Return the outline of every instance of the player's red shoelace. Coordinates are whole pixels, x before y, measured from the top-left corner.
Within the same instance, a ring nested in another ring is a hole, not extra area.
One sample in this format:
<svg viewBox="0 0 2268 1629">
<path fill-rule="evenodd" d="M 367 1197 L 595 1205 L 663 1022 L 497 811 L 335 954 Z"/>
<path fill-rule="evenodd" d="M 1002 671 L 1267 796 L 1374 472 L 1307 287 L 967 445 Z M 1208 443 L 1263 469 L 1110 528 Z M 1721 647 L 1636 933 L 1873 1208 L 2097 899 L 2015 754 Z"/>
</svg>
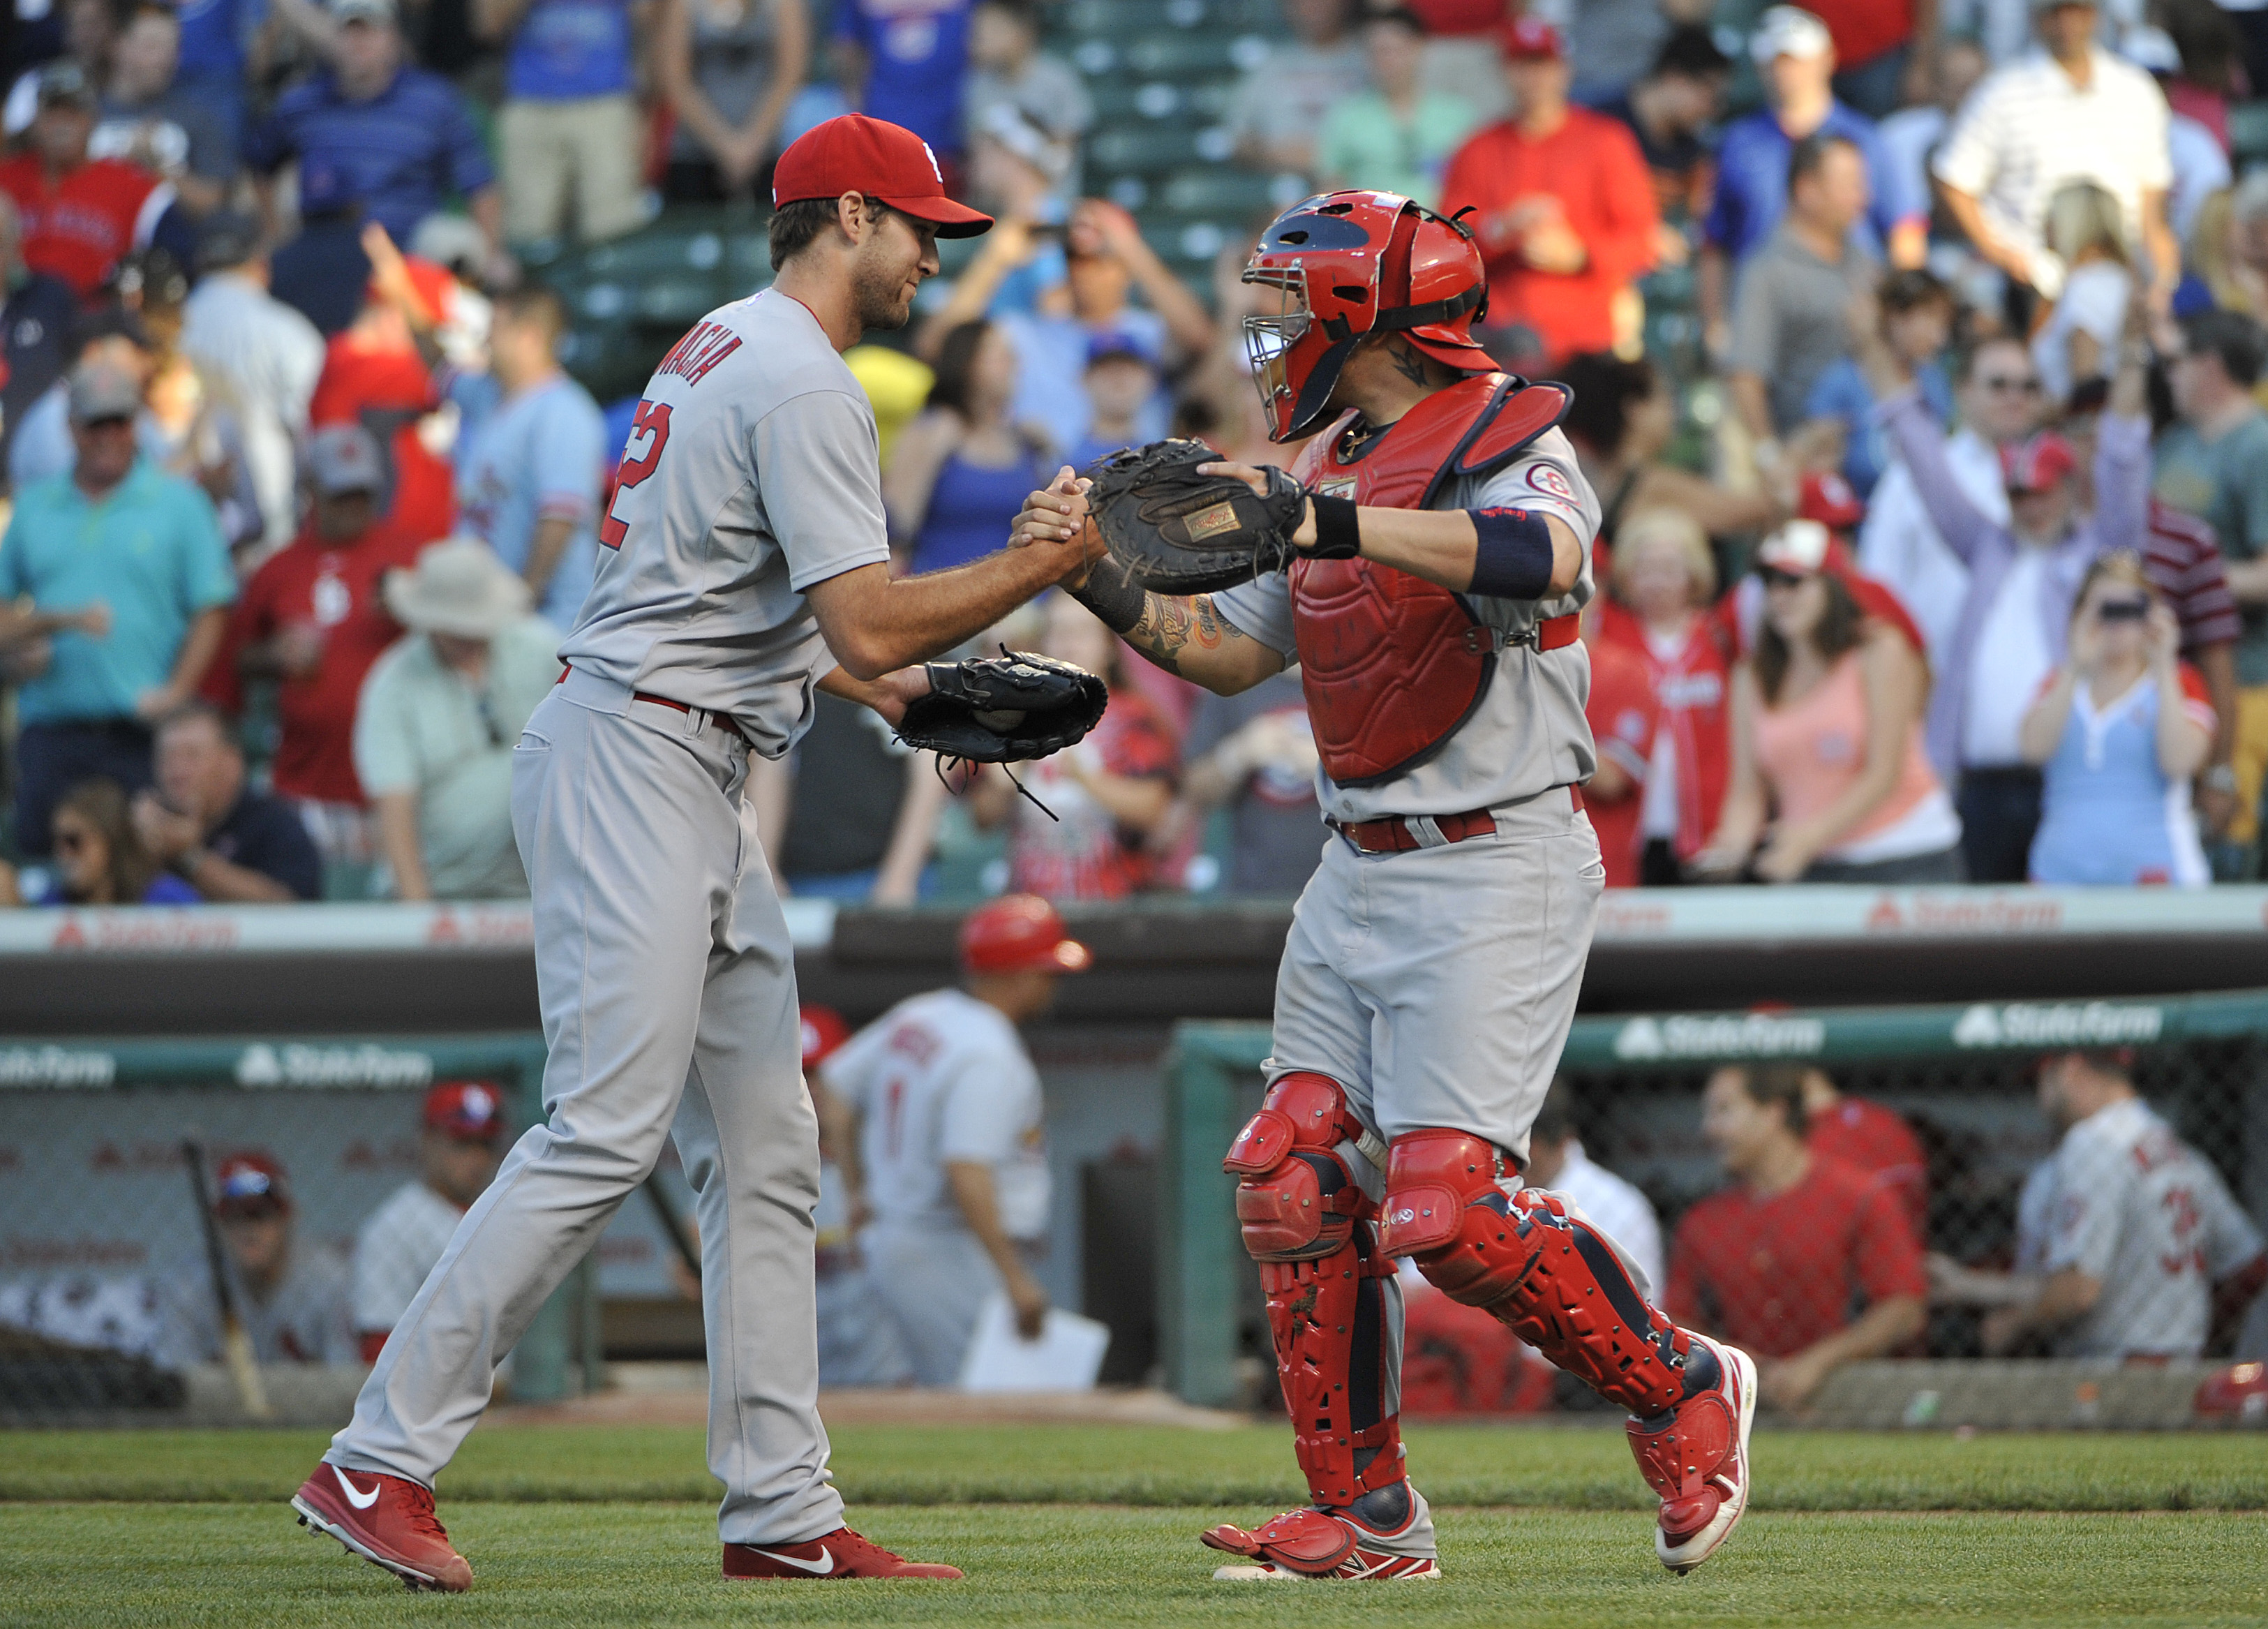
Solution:
<svg viewBox="0 0 2268 1629">
<path fill-rule="evenodd" d="M 943 1564 L 910 1562 L 861 1537 L 845 1525 L 811 1541 L 763 1545 L 727 1544 L 724 1546 L 723 1575 L 731 1580 L 826 1580 L 843 1578 L 902 1578 L 956 1580 L 964 1576 L 960 1569 Z"/>
</svg>

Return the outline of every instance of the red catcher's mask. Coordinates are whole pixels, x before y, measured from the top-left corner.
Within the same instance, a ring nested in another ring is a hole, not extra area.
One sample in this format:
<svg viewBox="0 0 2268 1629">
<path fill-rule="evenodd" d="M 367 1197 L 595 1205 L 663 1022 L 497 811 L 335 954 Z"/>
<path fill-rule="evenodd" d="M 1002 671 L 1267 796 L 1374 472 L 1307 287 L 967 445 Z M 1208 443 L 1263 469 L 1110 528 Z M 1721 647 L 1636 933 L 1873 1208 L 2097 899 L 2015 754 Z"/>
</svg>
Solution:
<svg viewBox="0 0 2268 1629">
<path fill-rule="evenodd" d="M 1274 306 L 1243 320 L 1248 355 L 1275 442 L 1298 439 L 1318 427 L 1347 356 L 1366 333 L 1400 332 L 1425 353 L 1463 372 L 1489 372 L 1495 365 L 1470 335 L 1471 323 L 1486 311 L 1486 279 L 1480 254 L 1468 228 L 1398 194 L 1350 190 L 1314 195 L 1282 214 L 1266 229 L 1241 280 L 1275 292 Z"/>
</svg>

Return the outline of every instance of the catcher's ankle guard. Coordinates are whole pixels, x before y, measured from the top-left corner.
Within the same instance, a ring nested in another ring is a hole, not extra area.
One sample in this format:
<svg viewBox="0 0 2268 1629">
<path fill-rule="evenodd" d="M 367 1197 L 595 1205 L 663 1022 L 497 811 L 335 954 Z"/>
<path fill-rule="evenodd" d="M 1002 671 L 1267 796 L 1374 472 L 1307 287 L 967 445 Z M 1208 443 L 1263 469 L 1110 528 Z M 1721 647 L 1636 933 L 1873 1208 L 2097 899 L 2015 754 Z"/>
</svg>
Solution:
<svg viewBox="0 0 2268 1629">
<path fill-rule="evenodd" d="M 1372 1208 L 1336 1146 L 1361 1135 L 1337 1083 L 1321 1074 L 1294 1072 L 1276 1081 L 1230 1151 L 1224 1168 L 1241 1176 L 1236 1202 L 1246 1247 L 1259 1263 L 1279 1382 L 1294 1428 L 1294 1453 L 1317 1503 L 1341 1506 L 1403 1478 L 1403 1451 L 1398 1434 L 1399 1319 L 1388 1316 L 1395 1264 L 1376 1249 L 1367 1219 Z"/>
<path fill-rule="evenodd" d="M 1382 1253 L 1410 1256 L 1427 1279 L 1455 1301 L 1485 1309 L 1551 1360 L 1636 1416 L 1647 1419 L 1672 1410 L 1687 1396 L 1686 1337 L 1646 1302 L 1606 1241 L 1585 1222 L 1569 1216 L 1562 1200 L 1531 1188 L 1507 1196 L 1498 1183 L 1508 1163 L 1495 1146 L 1465 1132 L 1426 1128 L 1393 1139 L 1380 1234 Z"/>
</svg>

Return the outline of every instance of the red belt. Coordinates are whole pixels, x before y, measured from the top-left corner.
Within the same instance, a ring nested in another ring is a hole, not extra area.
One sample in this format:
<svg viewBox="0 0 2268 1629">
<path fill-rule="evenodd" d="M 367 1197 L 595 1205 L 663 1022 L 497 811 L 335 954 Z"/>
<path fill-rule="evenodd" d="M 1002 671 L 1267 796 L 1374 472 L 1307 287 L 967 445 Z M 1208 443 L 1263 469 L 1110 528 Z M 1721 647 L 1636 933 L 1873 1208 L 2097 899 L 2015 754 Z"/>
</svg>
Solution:
<svg viewBox="0 0 2268 1629">
<path fill-rule="evenodd" d="M 1430 846 L 1411 826 L 1410 817 L 1390 815 L 1357 822 L 1326 822 L 1333 829 L 1348 839 L 1359 851 L 1368 854 L 1403 852 Z M 1497 832 L 1496 818 L 1491 810 L 1484 808 L 1431 818 L 1444 844 L 1452 844 Z M 1571 785 L 1567 789 L 1577 811 L 1584 807 L 1580 788 Z"/>
<path fill-rule="evenodd" d="M 647 692 L 633 691 L 631 701 L 660 705 L 689 716 L 697 710 L 688 704 L 667 697 Z M 709 711 L 710 722 L 740 741 L 745 747 L 753 745 L 731 716 L 719 712 Z M 572 667 L 563 668 L 556 684 L 563 684 Z"/>
</svg>

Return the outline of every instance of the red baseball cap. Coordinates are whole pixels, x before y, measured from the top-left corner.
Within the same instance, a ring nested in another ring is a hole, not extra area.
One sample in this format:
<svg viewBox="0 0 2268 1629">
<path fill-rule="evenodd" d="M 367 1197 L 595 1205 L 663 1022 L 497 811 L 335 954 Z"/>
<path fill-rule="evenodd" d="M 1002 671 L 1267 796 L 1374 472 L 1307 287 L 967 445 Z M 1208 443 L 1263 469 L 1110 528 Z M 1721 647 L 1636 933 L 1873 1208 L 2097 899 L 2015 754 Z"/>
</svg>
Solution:
<svg viewBox="0 0 2268 1629">
<path fill-rule="evenodd" d="M 1499 54 L 1506 59 L 1534 58 L 1565 59 L 1564 38 L 1555 26 L 1538 18 L 1522 16 L 1507 22 L 1498 33 Z"/>
<path fill-rule="evenodd" d="M 1083 972 L 1093 964 L 1089 947 L 1070 938 L 1060 916 L 1049 902 L 1035 895 L 1008 895 L 977 908 L 964 920 L 958 938 L 962 967 L 971 973 L 989 974 L 1026 971 Z"/>
<path fill-rule="evenodd" d="M 2019 443 L 2003 448 L 2000 454 L 2006 488 L 2010 491 L 2034 492 L 2046 490 L 2079 470 L 2077 456 L 2070 443 L 2058 433 L 2044 430 Z"/>
<path fill-rule="evenodd" d="M 1832 531 L 1845 531 L 1855 527 L 1865 519 L 1866 506 L 1845 477 L 1834 471 L 1817 471 L 1805 475 L 1800 486 L 1797 512 L 1800 519 L 1815 521 Z"/>
<path fill-rule="evenodd" d="M 901 126 L 852 113 L 822 122 L 793 142 L 780 157 L 775 168 L 772 194 L 773 208 L 805 200 L 836 198 L 850 191 L 864 194 L 918 219 L 933 224 L 939 237 L 955 238 L 978 235 L 991 227 L 993 218 L 949 199 L 936 155 L 921 137 Z"/>
<path fill-rule="evenodd" d="M 799 1006 L 802 1067 L 808 1072 L 842 1046 L 852 1034 L 845 1020 L 831 1007 L 806 1002 Z"/>
<path fill-rule="evenodd" d="M 216 1172 L 214 1212 L 217 1216 L 250 1218 L 291 1213 L 293 1208 L 283 1167 L 271 1157 L 260 1152 L 233 1154 L 222 1161 Z"/>
<path fill-rule="evenodd" d="M 504 1095 L 492 1084 L 476 1081 L 452 1081 L 436 1085 L 426 1095 L 422 1119 L 424 1126 L 463 1141 L 493 1141 L 504 1131 Z"/>
</svg>

